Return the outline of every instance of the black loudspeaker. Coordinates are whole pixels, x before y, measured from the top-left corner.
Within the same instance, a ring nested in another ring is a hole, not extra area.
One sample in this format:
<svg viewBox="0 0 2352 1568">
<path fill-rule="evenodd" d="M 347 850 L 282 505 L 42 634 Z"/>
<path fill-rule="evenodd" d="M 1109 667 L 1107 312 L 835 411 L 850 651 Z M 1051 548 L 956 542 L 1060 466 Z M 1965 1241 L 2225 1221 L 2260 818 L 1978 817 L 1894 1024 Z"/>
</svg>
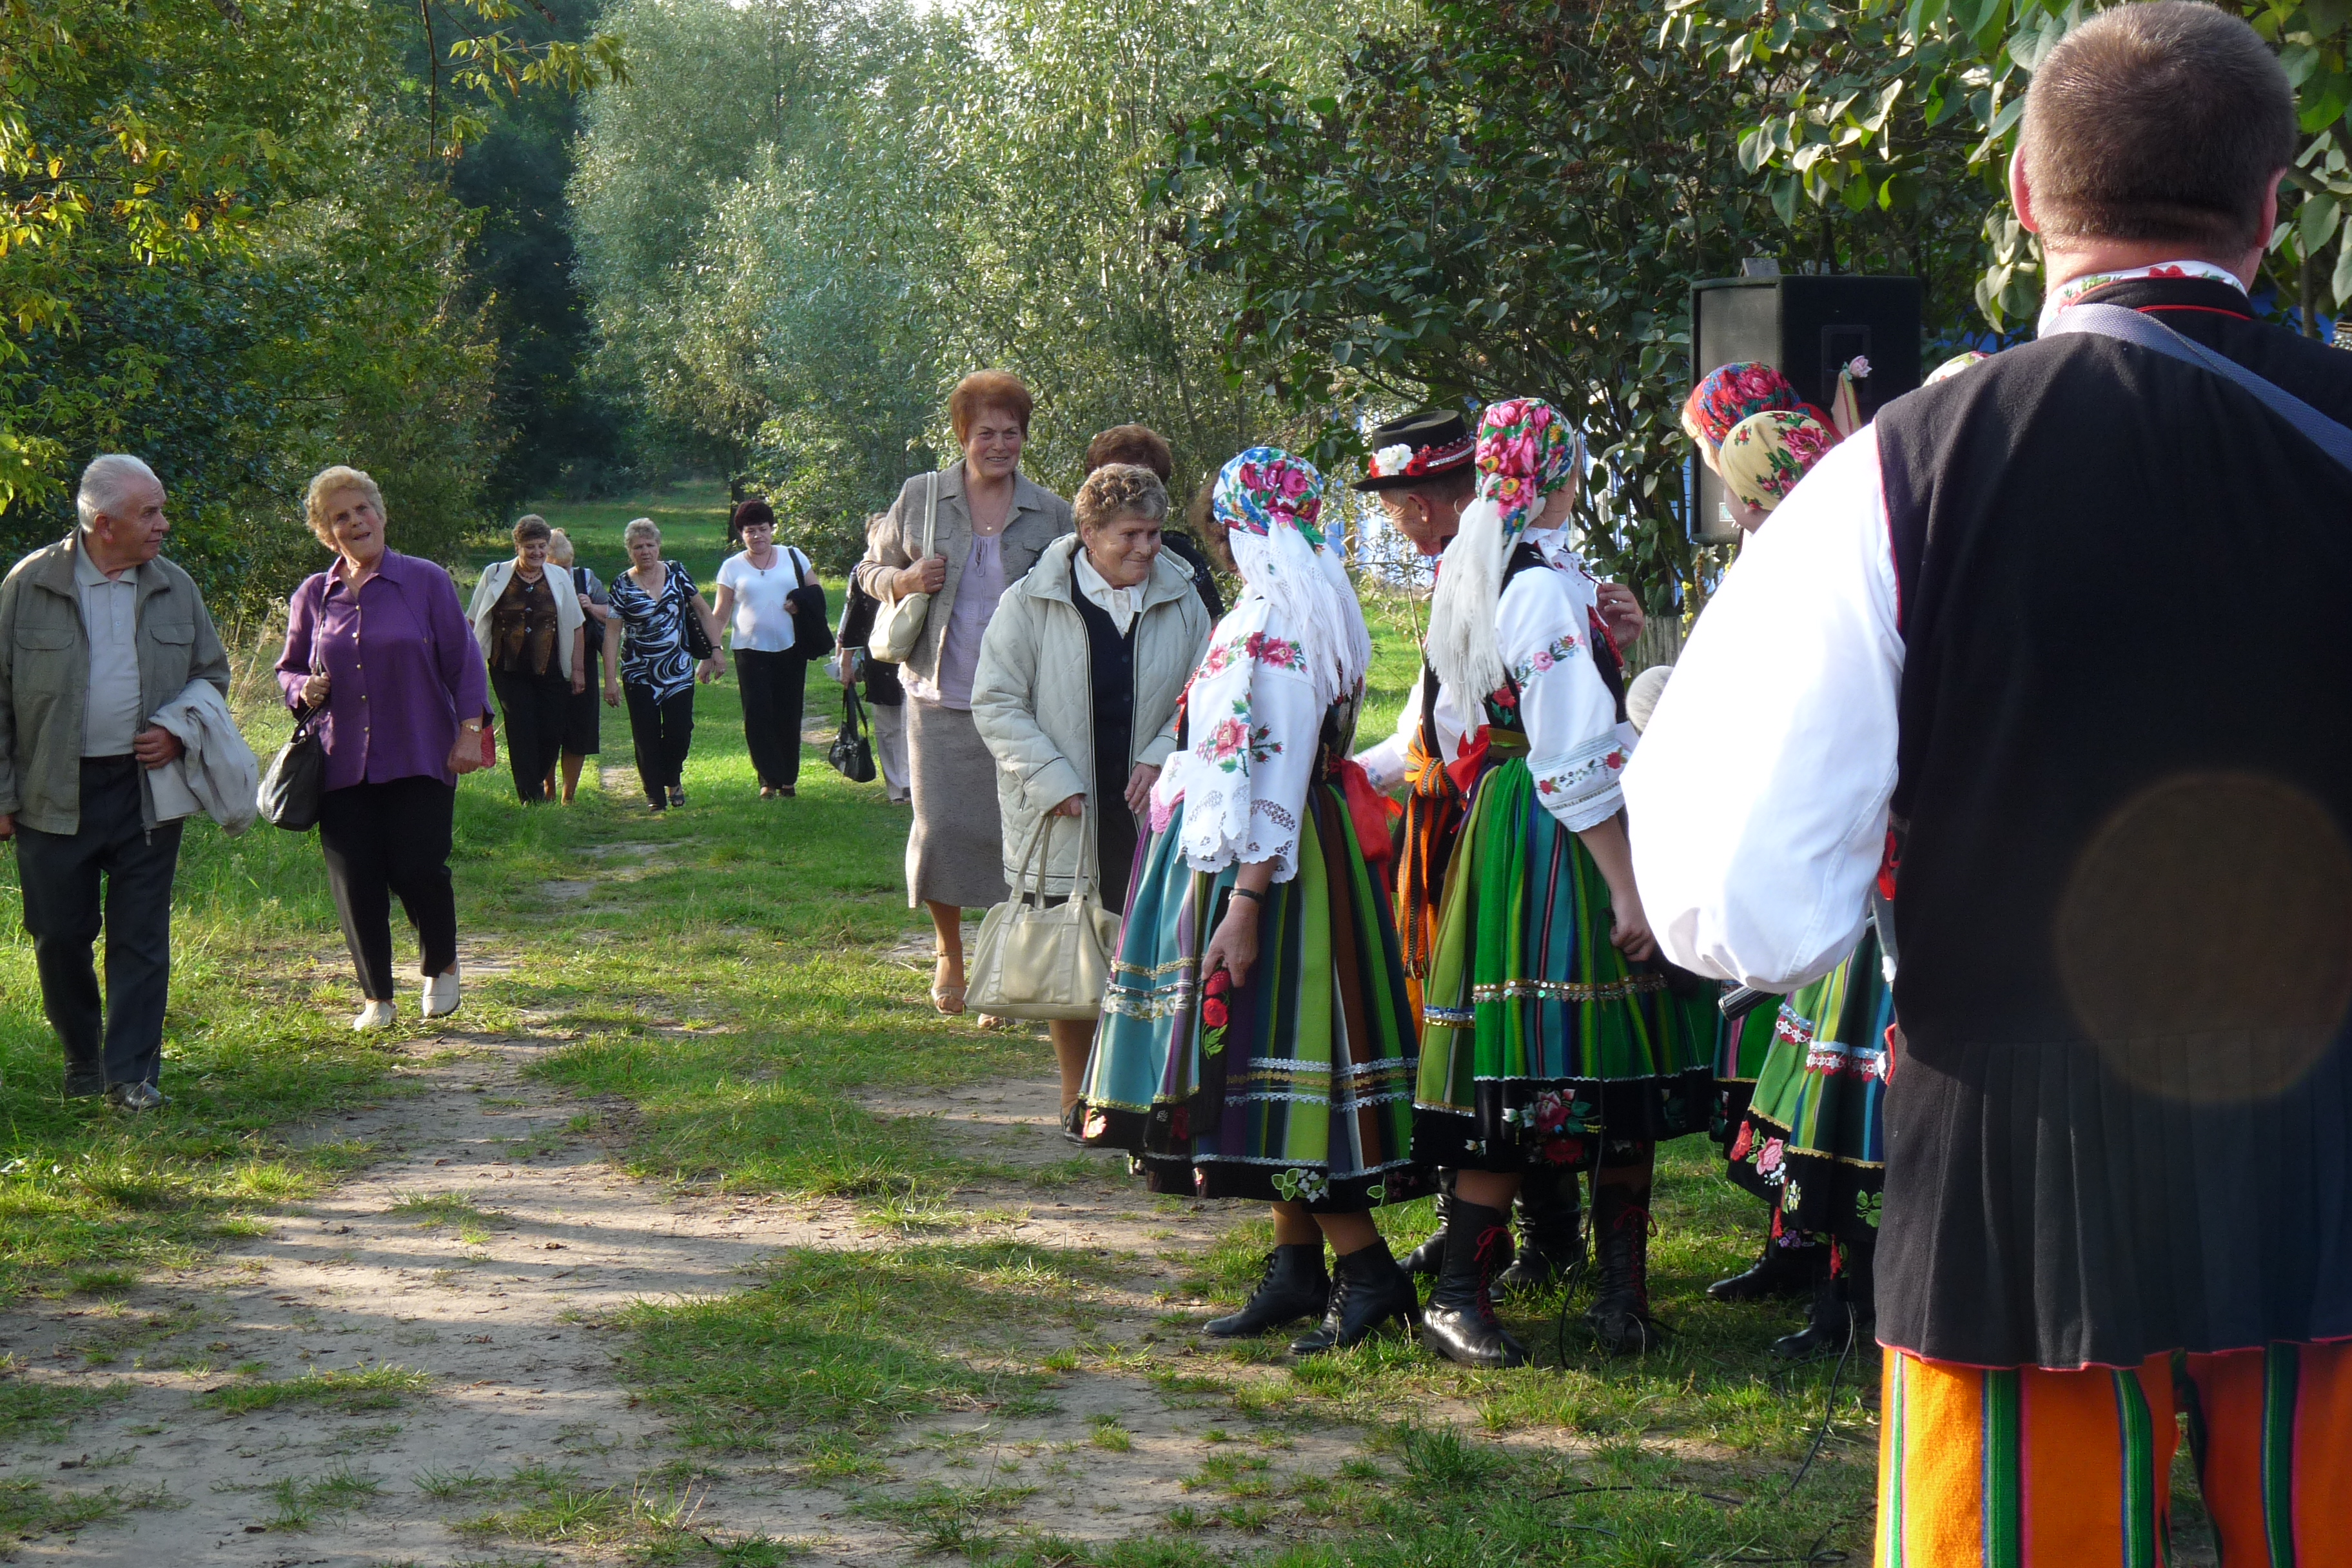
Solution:
<svg viewBox="0 0 2352 1568">
<path fill-rule="evenodd" d="M 1707 280 L 1694 284 L 1691 301 L 1694 384 L 1717 367 L 1734 362 L 1760 361 L 1780 369 L 1805 401 L 1826 412 L 1833 400 L 1840 368 L 1859 355 L 1868 359 L 1872 374 L 1855 384 L 1862 415 L 1866 422 L 1882 405 L 1919 386 L 1922 377 L 1921 289 L 1917 279 L 1906 276 L 1789 276 Z M 1724 502 L 1720 479 L 1702 461 L 1695 461 L 1696 486 L 1689 536 L 1697 543 L 1727 543 L 1739 534 Z"/>
</svg>

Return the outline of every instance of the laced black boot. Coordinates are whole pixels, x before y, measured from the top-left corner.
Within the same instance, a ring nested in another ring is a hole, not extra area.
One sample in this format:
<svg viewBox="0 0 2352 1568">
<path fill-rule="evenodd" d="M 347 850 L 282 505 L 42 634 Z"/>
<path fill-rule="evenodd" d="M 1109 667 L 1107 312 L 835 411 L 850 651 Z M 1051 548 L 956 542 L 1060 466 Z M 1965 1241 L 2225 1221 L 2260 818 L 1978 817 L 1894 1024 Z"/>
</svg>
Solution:
<svg viewBox="0 0 2352 1568">
<path fill-rule="evenodd" d="M 1646 1249 L 1650 1219 L 1647 1205 L 1651 1186 L 1646 1181 L 1638 1185 L 1595 1181 L 1593 1225 L 1599 1275 L 1595 1298 L 1584 1316 L 1604 1350 L 1613 1354 L 1640 1353 L 1663 1344 L 1664 1330 L 1650 1313 L 1646 1291 Z"/>
<path fill-rule="evenodd" d="M 1529 1170 L 1513 1206 L 1519 1235 L 1515 1258 L 1495 1279 L 1492 1289 L 1497 1297 L 1538 1293 L 1559 1281 L 1571 1279 L 1582 1271 L 1584 1261 L 1580 1198 L 1576 1169 L 1565 1166 L 1546 1166 Z"/>
<path fill-rule="evenodd" d="M 1773 1298 L 1799 1298 L 1811 1295 L 1819 1279 L 1830 1272 L 1828 1247 L 1810 1237 L 1778 1235 L 1769 1231 L 1762 1252 L 1755 1263 L 1741 1273 L 1709 1284 L 1705 1293 L 1713 1300 L 1740 1303 Z M 1777 1210 L 1771 1219 L 1777 1225 Z"/>
<path fill-rule="evenodd" d="M 1332 1271 L 1332 1283 L 1322 1324 L 1290 1343 L 1293 1353 L 1303 1355 L 1355 1346 L 1393 1318 L 1411 1328 L 1420 1321 L 1418 1296 L 1410 1278 L 1395 1261 L 1384 1239 L 1375 1239 L 1370 1246 L 1339 1257 Z"/>
<path fill-rule="evenodd" d="M 1454 1173 L 1448 1169 L 1439 1173 L 1439 1187 L 1434 1200 L 1437 1229 L 1402 1259 L 1402 1267 L 1413 1277 L 1431 1277 L 1441 1272 L 1444 1254 L 1446 1231 L 1454 1186 Z"/>
<path fill-rule="evenodd" d="M 1456 1194 L 1449 1215 L 1444 1266 L 1423 1314 L 1422 1339 L 1430 1350 L 1450 1361 L 1475 1366 L 1520 1366 L 1528 1362 L 1527 1348 L 1503 1329 L 1494 1311 L 1488 1285 L 1510 1246 L 1505 1214 L 1493 1208 L 1467 1202 Z"/>
<path fill-rule="evenodd" d="M 1267 1255 L 1265 1274 L 1250 1300 L 1238 1312 L 1207 1322 L 1202 1331 L 1215 1338 L 1234 1338 L 1254 1336 L 1321 1313 L 1331 1290 L 1323 1258 L 1324 1247 L 1319 1239 L 1316 1243 L 1278 1246 Z"/>
</svg>

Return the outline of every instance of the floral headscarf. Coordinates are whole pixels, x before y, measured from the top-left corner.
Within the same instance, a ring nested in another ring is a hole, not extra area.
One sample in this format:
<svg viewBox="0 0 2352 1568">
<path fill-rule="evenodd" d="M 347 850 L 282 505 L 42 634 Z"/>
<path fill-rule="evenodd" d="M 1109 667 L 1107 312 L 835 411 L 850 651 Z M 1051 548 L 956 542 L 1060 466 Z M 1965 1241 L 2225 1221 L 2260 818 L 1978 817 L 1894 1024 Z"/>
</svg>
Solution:
<svg viewBox="0 0 2352 1568">
<path fill-rule="evenodd" d="M 1726 489 L 1746 504 L 1763 510 L 1774 510 L 1838 439 L 1835 434 L 1808 415 L 1775 409 L 1746 418 L 1728 434 L 1720 449 L 1720 472 Z"/>
<path fill-rule="evenodd" d="M 1549 496 L 1575 479 L 1580 469 L 1581 443 L 1549 404 L 1537 399 L 1515 398 L 1488 406 L 1480 422 L 1475 456 L 1479 499 L 1492 501 L 1499 511 L 1506 555 Z"/>
<path fill-rule="evenodd" d="M 1287 522 L 1319 550 L 1325 542 L 1318 526 L 1325 479 L 1315 467 L 1275 447 L 1255 447 L 1241 453 L 1226 464 L 1217 477 L 1212 497 L 1212 511 L 1229 531 L 1238 531 L 1265 538 L 1276 521 Z"/>
<path fill-rule="evenodd" d="M 1352 691 L 1370 663 L 1370 638 L 1345 565 L 1318 526 L 1326 479 L 1309 462 L 1274 447 L 1255 447 L 1238 455 L 1222 468 L 1212 489 L 1212 515 L 1225 528 L 1239 574 L 1281 616 L 1286 633 L 1302 645 L 1306 669 L 1326 706 Z"/>
<path fill-rule="evenodd" d="M 1780 371 L 1760 362 L 1734 362 L 1710 372 L 1694 390 L 1682 410 L 1682 426 L 1711 468 L 1717 467 L 1718 448 L 1736 425 L 1751 416 L 1771 410 L 1801 410 L 1803 405 L 1793 386 Z"/>
</svg>

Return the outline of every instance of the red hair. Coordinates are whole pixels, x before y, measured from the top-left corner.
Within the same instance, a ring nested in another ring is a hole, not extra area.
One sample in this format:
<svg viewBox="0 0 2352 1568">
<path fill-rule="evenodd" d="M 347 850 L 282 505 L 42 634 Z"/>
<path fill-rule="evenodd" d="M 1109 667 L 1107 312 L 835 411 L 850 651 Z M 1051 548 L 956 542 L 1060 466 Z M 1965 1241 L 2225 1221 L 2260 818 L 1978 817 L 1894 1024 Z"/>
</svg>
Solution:
<svg viewBox="0 0 2352 1568">
<path fill-rule="evenodd" d="M 960 446 L 966 440 L 972 419 L 983 409 L 994 408 L 1011 414 L 1020 424 L 1025 437 L 1034 405 L 1032 395 L 1019 377 L 1001 371 L 984 370 L 969 374 L 959 382 L 949 397 L 949 413 L 953 434 Z"/>
</svg>

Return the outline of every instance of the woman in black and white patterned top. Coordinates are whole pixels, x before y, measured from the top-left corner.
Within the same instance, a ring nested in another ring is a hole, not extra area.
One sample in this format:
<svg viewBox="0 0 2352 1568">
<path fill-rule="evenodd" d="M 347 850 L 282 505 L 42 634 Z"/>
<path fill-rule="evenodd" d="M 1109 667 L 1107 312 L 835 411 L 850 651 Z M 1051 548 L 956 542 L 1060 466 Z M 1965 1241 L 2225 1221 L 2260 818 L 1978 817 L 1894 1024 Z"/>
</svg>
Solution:
<svg viewBox="0 0 2352 1568">
<path fill-rule="evenodd" d="M 618 684 L 607 677 L 606 703 L 618 706 L 625 690 L 636 763 L 651 808 L 685 805 L 681 771 L 691 742 L 696 678 L 718 679 L 716 658 L 697 659 L 689 647 L 688 616 L 698 618 L 709 646 L 716 647 L 718 626 L 686 568 L 661 556 L 659 529 L 647 518 L 629 522 L 624 536 L 634 565 L 614 578 L 610 590 L 611 610 L 625 627 Z"/>
</svg>

